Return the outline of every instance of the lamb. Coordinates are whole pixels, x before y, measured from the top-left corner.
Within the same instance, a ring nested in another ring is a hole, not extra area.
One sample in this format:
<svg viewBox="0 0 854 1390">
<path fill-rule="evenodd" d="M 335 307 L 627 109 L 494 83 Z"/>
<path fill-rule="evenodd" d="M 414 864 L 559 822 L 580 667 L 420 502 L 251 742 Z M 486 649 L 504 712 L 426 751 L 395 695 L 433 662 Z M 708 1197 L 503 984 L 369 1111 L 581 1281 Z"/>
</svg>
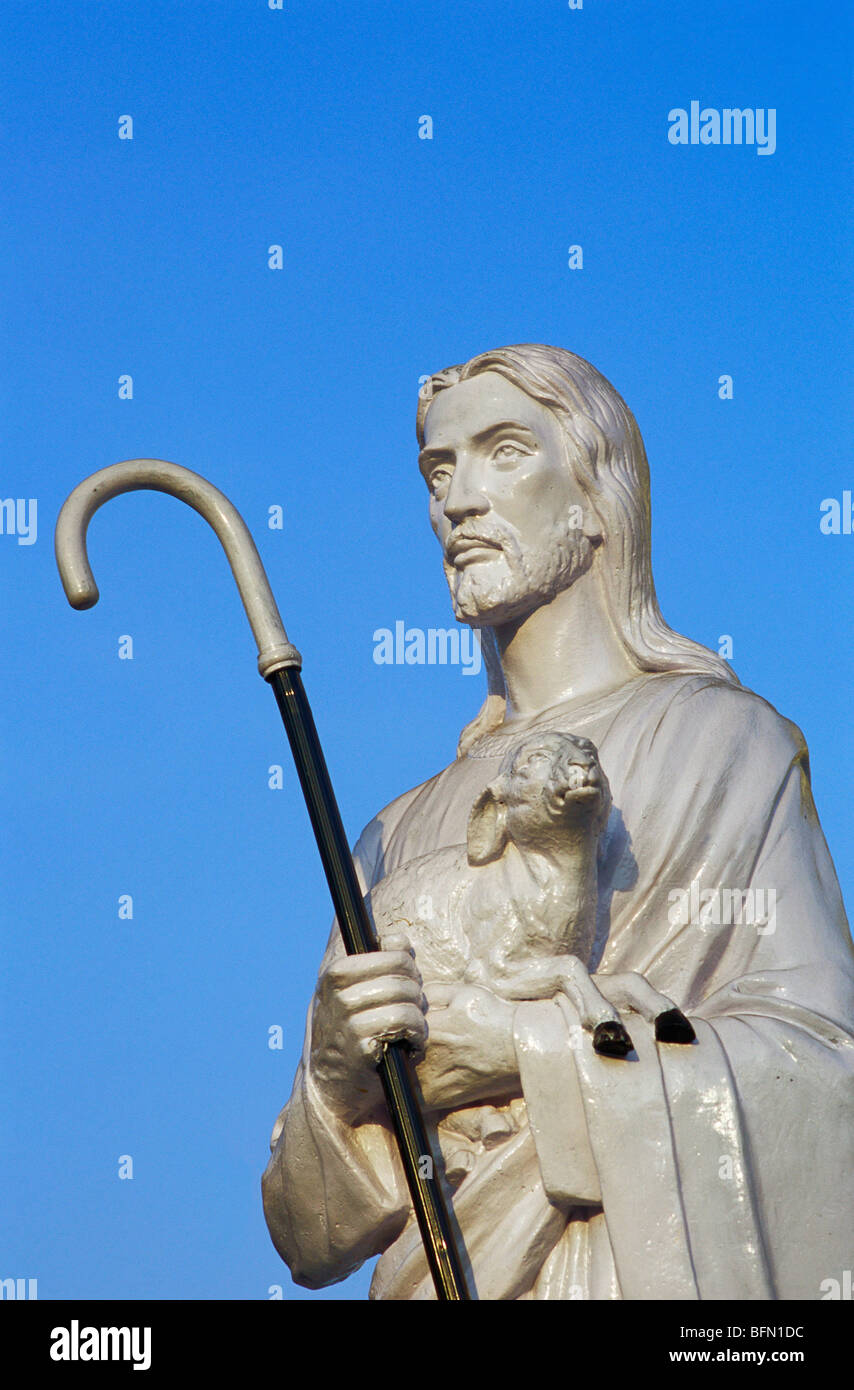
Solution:
<svg viewBox="0 0 854 1390">
<path fill-rule="evenodd" d="M 591 740 L 550 730 L 526 736 L 505 755 L 497 776 L 473 802 L 465 846 L 450 847 L 407 863 L 376 885 L 365 900 L 380 938 L 405 928 L 424 979 L 480 983 L 509 1000 L 545 1000 L 563 992 L 577 1007 L 582 1027 L 592 1033 L 594 1051 L 608 1057 L 626 1057 L 634 1047 L 614 1005 L 603 996 L 587 972 L 597 927 L 599 844 L 611 810 L 611 793 Z M 684 1043 L 693 1040 L 693 1030 L 683 1015 L 639 977 L 632 977 L 631 1004 L 655 1019 L 657 1039 Z"/>
</svg>

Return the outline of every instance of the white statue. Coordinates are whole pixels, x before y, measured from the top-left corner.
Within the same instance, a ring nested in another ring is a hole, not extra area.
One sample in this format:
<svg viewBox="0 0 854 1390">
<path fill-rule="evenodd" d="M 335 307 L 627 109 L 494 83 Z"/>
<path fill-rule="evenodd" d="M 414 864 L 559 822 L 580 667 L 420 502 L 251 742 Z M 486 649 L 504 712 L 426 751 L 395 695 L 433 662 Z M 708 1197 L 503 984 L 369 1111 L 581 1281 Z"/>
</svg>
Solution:
<svg viewBox="0 0 854 1390">
<path fill-rule="evenodd" d="M 341 1279 L 379 1252 L 371 1297 L 427 1300 L 435 1296 L 374 1068 L 384 1040 L 406 1037 L 421 1058 L 417 1071 L 474 1287 L 480 1299 L 816 1299 L 849 1268 L 854 1242 L 851 1182 L 854 1153 L 854 955 L 837 881 L 812 800 L 805 743 L 798 729 L 740 683 L 722 658 L 670 630 L 660 616 L 651 575 L 648 470 L 640 433 L 623 400 L 594 367 L 564 350 L 528 344 L 487 353 L 429 379 L 419 398 L 420 461 L 457 618 L 481 629 L 490 689 L 481 713 L 461 734 L 457 761 L 380 812 L 353 852 L 384 949 L 348 958 L 333 926 L 292 1097 L 275 1126 L 263 1197 L 272 1239 L 298 1282 L 315 1288 Z"/>
</svg>

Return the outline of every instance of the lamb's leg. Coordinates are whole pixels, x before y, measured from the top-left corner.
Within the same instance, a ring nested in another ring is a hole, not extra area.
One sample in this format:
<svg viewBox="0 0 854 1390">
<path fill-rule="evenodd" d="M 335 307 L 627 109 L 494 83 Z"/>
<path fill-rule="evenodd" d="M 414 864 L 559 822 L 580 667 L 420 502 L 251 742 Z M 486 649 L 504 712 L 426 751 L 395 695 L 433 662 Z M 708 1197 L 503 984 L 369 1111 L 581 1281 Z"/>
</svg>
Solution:
<svg viewBox="0 0 854 1390">
<path fill-rule="evenodd" d="M 633 1050 L 632 1041 L 615 1007 L 600 993 L 582 962 L 574 955 L 549 957 L 513 966 L 506 975 L 500 975 L 497 989 L 506 999 L 529 1000 L 550 998 L 560 992 L 565 993 L 577 1009 L 582 1027 L 593 1034 L 593 1049 L 602 1056 L 625 1057 Z"/>
<path fill-rule="evenodd" d="M 690 1022 L 671 999 L 655 990 L 642 975 L 635 972 L 627 972 L 618 974 L 597 976 L 597 986 L 618 1009 L 632 1009 L 654 1025 L 656 1041 L 680 1044 L 689 1044 L 695 1041 L 695 1032 Z"/>
</svg>

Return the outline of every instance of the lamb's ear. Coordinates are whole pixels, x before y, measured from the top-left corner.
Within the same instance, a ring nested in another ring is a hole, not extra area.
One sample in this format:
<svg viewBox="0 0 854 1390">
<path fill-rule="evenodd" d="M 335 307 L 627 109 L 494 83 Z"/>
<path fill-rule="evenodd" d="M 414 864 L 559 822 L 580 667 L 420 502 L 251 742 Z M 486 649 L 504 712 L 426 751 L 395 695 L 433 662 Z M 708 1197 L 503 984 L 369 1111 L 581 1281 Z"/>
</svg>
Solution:
<svg viewBox="0 0 854 1390">
<path fill-rule="evenodd" d="M 467 835 L 467 854 L 469 863 L 473 865 L 483 865 L 500 857 L 507 842 L 506 815 L 506 802 L 499 786 L 494 783 L 485 788 L 475 801 L 469 817 Z"/>
</svg>

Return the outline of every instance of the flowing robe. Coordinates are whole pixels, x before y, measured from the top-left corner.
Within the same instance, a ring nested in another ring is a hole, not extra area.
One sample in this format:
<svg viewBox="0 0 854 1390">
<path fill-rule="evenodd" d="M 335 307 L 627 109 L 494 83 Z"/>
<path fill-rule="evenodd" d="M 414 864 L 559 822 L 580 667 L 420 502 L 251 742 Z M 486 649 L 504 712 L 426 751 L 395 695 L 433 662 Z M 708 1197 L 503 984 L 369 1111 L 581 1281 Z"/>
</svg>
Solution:
<svg viewBox="0 0 854 1390">
<path fill-rule="evenodd" d="M 463 1108 L 440 1119 L 437 1133 L 453 1189 L 452 1204 L 479 1299 L 818 1299 L 850 1264 L 854 1246 L 854 1084 L 854 955 L 837 880 L 812 800 L 806 745 L 800 731 L 757 695 L 709 676 L 664 674 L 640 677 L 599 702 L 555 707 L 525 727 L 560 728 L 592 738 L 610 782 L 614 802 L 599 875 L 599 930 L 591 971 L 639 973 L 689 1015 L 698 1039 L 691 1046 L 656 1043 L 651 1025 L 633 1012 L 624 1015 L 638 1055 L 624 1061 L 597 1057 L 565 998 L 515 1004 L 514 1031 L 521 1086 L 517 1099 Z M 371 1290 L 372 1298 L 435 1298 L 391 1131 L 380 1121 L 350 1127 L 328 1110 L 309 1076 L 310 1009 L 305 1051 L 290 1101 L 276 1123 L 264 1184 L 265 1212 L 274 1241 L 297 1281 L 315 1288 L 339 1280 L 381 1251 Z M 417 858 L 465 841 L 466 820 L 475 797 L 493 776 L 513 734 L 509 726 L 475 744 L 469 755 L 390 805 L 366 828 L 354 852 L 366 888 Z M 342 949 L 334 927 L 326 958 Z M 732 890 L 749 894 L 740 912 Z"/>
</svg>

